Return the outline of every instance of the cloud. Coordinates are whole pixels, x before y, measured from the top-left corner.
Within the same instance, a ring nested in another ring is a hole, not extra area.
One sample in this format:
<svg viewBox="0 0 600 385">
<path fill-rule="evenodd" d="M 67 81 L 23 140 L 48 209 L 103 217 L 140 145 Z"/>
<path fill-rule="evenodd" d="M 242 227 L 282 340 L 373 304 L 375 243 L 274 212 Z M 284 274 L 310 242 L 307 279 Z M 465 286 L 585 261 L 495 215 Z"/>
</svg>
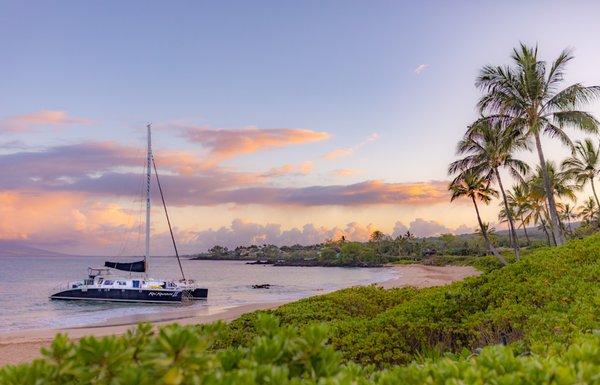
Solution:
<svg viewBox="0 0 600 385">
<path fill-rule="evenodd" d="M 358 241 L 363 242 L 369 240 L 371 234 L 377 229 L 373 224 L 363 225 L 353 221 L 342 227 L 330 227 L 316 226 L 311 223 L 306 224 L 300 228 L 294 228 L 283 230 L 281 224 L 260 224 L 240 219 L 235 219 L 230 226 L 224 226 L 218 229 L 209 229 L 198 232 L 188 232 L 185 237 L 177 236 L 186 240 L 181 246 L 189 253 L 204 251 L 215 245 L 225 246 L 231 249 L 240 246 L 271 244 L 279 246 L 299 244 L 304 245 L 318 244 L 331 239 L 339 239 L 343 236 L 350 241 Z M 415 235 L 421 237 L 435 236 L 445 233 L 461 234 L 463 230 L 469 230 L 465 224 L 453 230 L 435 221 L 418 218 L 411 222 L 408 228 L 400 222 L 396 221 L 392 234 L 394 238 L 409 231 Z"/>
<path fill-rule="evenodd" d="M 95 178 L 112 171 L 137 169 L 140 173 L 145 161 L 143 155 L 144 149 L 122 145 L 115 142 L 107 141 L 103 142 L 85 142 L 76 144 L 62 145 L 36 150 L 29 150 L 0 155 L 0 168 L 4 172 L 0 174 L 1 185 L 5 188 L 20 188 L 38 185 L 42 188 L 58 188 L 62 185 L 75 182 L 87 178 Z M 155 157 L 160 169 L 185 175 L 203 172 L 205 168 L 199 158 L 192 154 L 181 151 L 163 151 Z"/>
<path fill-rule="evenodd" d="M 226 191 L 219 191 L 214 198 L 222 203 L 228 202 L 240 204 L 294 205 L 301 206 L 317 206 L 330 205 L 345 206 L 383 204 L 424 204 L 444 201 L 448 200 L 447 191 L 447 183 L 438 181 L 413 183 L 386 183 L 381 181 L 373 180 L 347 185 L 334 185 L 299 187 L 249 187 Z"/>
<path fill-rule="evenodd" d="M 462 234 L 473 233 L 474 229 L 464 224 L 454 229 L 448 227 L 434 220 L 426 220 L 422 218 L 417 218 L 410 222 L 408 227 L 399 221 L 396 222 L 391 236 L 395 238 L 401 235 L 405 235 L 407 231 L 418 237 L 427 237 L 450 233 L 459 235 Z"/>
<path fill-rule="evenodd" d="M 289 175 L 305 175 L 310 173 L 314 168 L 314 163 L 311 161 L 307 161 L 297 164 L 286 164 L 282 166 L 273 168 L 262 175 L 268 177 L 279 177 Z"/>
<path fill-rule="evenodd" d="M 216 163 L 240 155 L 253 153 L 264 150 L 298 144 L 315 142 L 329 139 L 330 135 L 326 132 L 313 131 L 308 129 L 288 128 L 262 129 L 255 127 L 250 127 L 239 129 L 213 129 L 205 127 L 191 126 L 177 126 L 182 132 L 184 137 L 193 143 L 197 143 L 209 150 L 208 157 L 210 163 Z"/>
<path fill-rule="evenodd" d="M 371 233 L 376 230 L 371 224 L 364 226 L 354 222 L 347 224 L 344 228 L 336 227 L 329 228 L 316 226 L 312 223 L 306 224 L 300 228 L 292 228 L 284 231 L 280 224 L 260 224 L 240 219 L 234 219 L 230 226 L 225 226 L 218 229 L 210 229 L 187 235 L 187 241 L 183 246 L 187 252 L 195 252 L 207 250 L 216 244 L 230 248 L 252 245 L 273 244 L 278 246 L 299 244 L 304 245 L 318 244 L 330 239 L 338 239 L 343 235 L 347 240 L 360 241 L 367 241 Z"/>
<path fill-rule="evenodd" d="M 407 231 L 409 231 L 408 227 L 399 221 L 396 221 L 392 233 L 392 237 L 395 238 L 402 235 L 405 235 Z"/>
<path fill-rule="evenodd" d="M 453 233 L 458 235 L 465 234 L 471 234 L 475 232 L 475 228 L 472 227 L 464 224 L 461 225 L 453 231 Z"/>
<path fill-rule="evenodd" d="M 447 182 L 441 181 L 406 183 L 390 183 L 374 180 L 346 185 L 319 185 L 296 187 L 277 187 L 268 184 L 268 177 L 263 173 L 238 172 L 218 167 L 207 168 L 201 166 L 200 160 L 191 154 L 183 152 L 162 152 L 157 157 L 157 164 L 171 204 L 182 206 L 191 205 L 216 205 L 226 203 L 245 204 L 313 206 L 334 205 L 341 206 L 387 204 L 427 204 L 447 200 Z M 140 193 L 142 184 L 143 150 L 117 144 L 113 142 L 88 142 L 78 144 L 57 146 L 35 151 L 25 151 L 0 155 L 0 185 L 5 190 L 58 191 L 86 193 L 98 196 L 135 196 Z M 312 163 L 307 162 L 270 171 L 271 176 L 282 175 L 286 172 L 307 173 L 312 167 Z"/>
<path fill-rule="evenodd" d="M 324 154 L 323 158 L 328 160 L 332 160 L 340 158 L 349 156 L 353 154 L 361 148 L 366 145 L 375 141 L 379 139 L 380 135 L 377 133 L 373 133 L 363 140 L 363 141 L 352 147 L 340 148 L 334 149 Z"/>
<path fill-rule="evenodd" d="M 339 148 L 330 151 L 323 155 L 323 159 L 331 160 L 352 155 L 353 154 L 355 150 L 352 148 Z"/>
<path fill-rule="evenodd" d="M 274 206 L 321 206 L 330 205 L 341 206 L 395 204 L 417 205 L 443 202 L 447 200 L 447 182 L 389 183 L 378 181 L 368 181 L 347 185 L 331 185 L 300 187 L 240 186 L 245 183 L 250 184 L 257 182 L 249 176 L 242 174 L 216 172 L 212 175 L 193 176 L 173 175 L 162 175 L 161 180 L 167 188 L 170 203 L 179 206 L 196 205 L 211 206 L 227 203 L 242 205 L 256 204 Z M 139 174 L 113 173 L 106 173 L 99 177 L 82 177 L 75 181 L 59 179 L 56 185 L 47 184 L 45 189 L 86 192 L 103 195 L 132 195 L 139 190 Z M 30 181 L 27 186 L 40 185 L 40 181 Z"/>
<path fill-rule="evenodd" d="M 76 254 L 139 255 L 143 247 L 143 236 L 141 232 L 141 218 L 136 210 L 127 210 L 117 204 L 100 201 L 92 196 L 76 192 L 0 191 L 0 218 L 11 218 L 0 222 L 0 240 L 17 240 L 32 246 Z M 263 244 L 287 245 L 300 244 L 317 244 L 329 239 L 338 239 L 344 236 L 347 240 L 366 241 L 376 228 L 373 224 L 363 225 L 353 221 L 343 226 L 326 227 L 308 223 L 299 228 L 283 229 L 281 225 L 273 223 L 261 224 L 236 218 L 229 226 L 199 231 L 175 228 L 175 234 L 180 250 L 186 254 L 205 250 L 217 244 L 232 248 L 240 245 Z M 417 236 L 430 236 L 448 233 L 473 232 L 464 225 L 454 230 L 434 221 L 417 218 L 407 227 L 398 221 L 394 227 L 393 236 L 404 235 L 408 229 Z M 172 254 L 170 237 L 167 231 L 153 229 L 153 254 Z"/>
<path fill-rule="evenodd" d="M 37 193 L 18 191 L 0 191 L 0 218 L 5 219 L 0 222 L 0 240 L 19 240 L 35 246 L 63 249 L 74 253 L 79 252 L 89 254 L 98 253 L 100 249 L 114 253 L 118 252 L 117 247 L 123 243 L 123 234 L 134 228 L 137 216 L 115 204 L 98 202 L 94 199 L 90 200 L 85 195 L 77 193 L 53 192 Z"/>
<path fill-rule="evenodd" d="M 83 125 L 92 123 L 89 119 L 69 116 L 66 111 L 50 110 L 42 110 L 28 114 L 11 116 L 0 121 L 0 131 L 3 131 L 11 133 L 16 133 L 31 132 L 43 127 L 60 128 L 70 125 Z"/>
<path fill-rule="evenodd" d="M 416 68 L 415 68 L 414 72 L 417 76 L 422 74 L 424 71 L 428 69 L 430 65 L 428 64 L 421 64 Z"/>
<path fill-rule="evenodd" d="M 425 220 L 421 218 L 417 218 L 410 223 L 409 229 L 411 233 L 418 237 L 423 237 L 439 235 L 445 233 L 450 233 L 453 231 L 451 229 L 445 226 L 440 223 L 433 220 Z"/>
<path fill-rule="evenodd" d="M 358 175 L 362 172 L 360 170 L 351 168 L 340 168 L 342 169 L 337 169 L 332 171 L 333 175 L 341 177 L 345 177 Z"/>
</svg>

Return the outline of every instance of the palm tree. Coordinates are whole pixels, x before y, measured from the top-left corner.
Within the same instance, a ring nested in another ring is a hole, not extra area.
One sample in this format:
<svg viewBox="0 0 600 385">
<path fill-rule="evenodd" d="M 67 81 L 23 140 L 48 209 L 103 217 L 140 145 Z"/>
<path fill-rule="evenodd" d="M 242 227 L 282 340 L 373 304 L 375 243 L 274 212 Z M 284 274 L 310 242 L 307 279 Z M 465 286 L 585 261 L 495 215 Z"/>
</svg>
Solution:
<svg viewBox="0 0 600 385">
<path fill-rule="evenodd" d="M 570 50 L 564 50 L 548 69 L 547 63 L 538 59 L 538 47 L 529 47 L 522 43 L 512 53 L 513 66 L 483 66 L 475 84 L 485 93 L 478 103 L 480 110 L 483 114 L 491 114 L 494 119 L 498 119 L 523 132 L 524 136 L 535 140 L 540 165 L 546 164 L 541 142 L 541 135 L 545 134 L 559 139 L 564 143 L 572 147 L 571 140 L 564 130 L 568 126 L 592 133 L 597 133 L 599 123 L 590 113 L 579 110 L 580 106 L 600 96 L 600 86 L 586 87 L 581 84 L 576 83 L 559 90 L 560 83 L 563 81 L 566 64 L 574 58 Z M 558 245 L 565 242 L 561 230 L 553 189 L 545 169 L 542 169 L 544 186 L 552 223 L 552 229 Z"/>
<path fill-rule="evenodd" d="M 375 230 L 370 236 L 370 240 L 373 242 L 378 242 L 382 240 L 386 237 L 384 233 L 378 230 Z"/>
<path fill-rule="evenodd" d="M 579 206 L 579 215 L 582 220 L 588 223 L 592 222 L 592 221 L 596 215 L 597 211 L 597 207 L 596 203 L 592 197 L 589 197 L 584 203 L 583 205 Z"/>
<path fill-rule="evenodd" d="M 493 244 L 492 239 L 492 238 L 496 236 L 496 231 L 494 227 L 488 222 L 483 222 L 480 228 L 475 230 L 475 234 L 481 235 L 485 239 L 486 235 L 488 238 L 490 243 Z"/>
<path fill-rule="evenodd" d="M 566 221 L 569 229 L 569 233 L 572 235 L 573 232 L 572 227 L 572 223 L 571 225 L 572 220 L 577 218 L 577 216 L 574 210 L 574 207 L 567 203 L 563 205 L 563 209 L 561 211 L 562 219 Z"/>
<path fill-rule="evenodd" d="M 512 153 L 520 149 L 527 148 L 527 142 L 520 132 L 505 126 L 500 121 L 494 122 L 490 120 L 480 120 L 468 128 L 466 135 L 459 142 L 457 146 L 457 154 L 467 156 L 450 164 L 448 173 L 453 174 L 461 170 L 472 169 L 476 172 L 484 175 L 488 180 L 497 182 L 502 195 L 505 213 L 508 221 L 511 241 L 515 251 L 516 260 L 520 259 L 519 243 L 512 213 L 509 207 L 506 194 L 499 171 L 500 168 L 506 168 L 513 177 L 522 180 L 522 176 L 528 173 L 529 167 L 526 163 L 513 157 Z"/>
<path fill-rule="evenodd" d="M 459 174 L 450 184 L 449 189 L 452 193 L 451 198 L 451 202 L 460 197 L 467 197 L 471 199 L 475 209 L 480 230 L 485 242 L 487 248 L 503 265 L 507 264 L 506 260 L 498 252 L 492 244 L 487 233 L 487 228 L 482 221 L 477 203 L 478 200 L 487 205 L 493 198 L 498 196 L 498 192 L 490 187 L 490 183 L 488 179 L 471 170 L 467 170 Z"/>
<path fill-rule="evenodd" d="M 553 192 L 557 197 L 570 200 L 574 202 L 576 201 L 576 197 L 575 192 L 578 188 L 575 184 L 571 183 L 570 177 L 566 173 L 557 171 L 557 168 L 554 162 L 548 161 L 545 168 L 537 166 L 535 175 L 529 181 L 531 193 L 539 197 L 542 197 L 542 200 L 548 201 L 546 193 L 544 178 L 544 173 L 547 177 Z M 554 224 L 551 219 L 551 212 L 547 204 L 545 209 L 548 214 L 548 223 L 552 233 L 552 237 L 555 244 L 559 244 L 555 234 Z M 558 227 L 559 225 L 559 231 L 564 228 L 559 216 Z M 555 201 L 555 207 L 558 205 Z"/>
<path fill-rule="evenodd" d="M 594 182 L 594 178 L 600 174 L 600 149 L 594 145 L 591 139 L 586 139 L 583 141 L 577 141 L 573 151 L 573 155 L 563 161 L 561 167 L 568 176 L 572 177 L 579 187 L 582 187 L 589 181 L 597 206 L 600 207 L 600 202 L 597 195 Z M 600 215 L 597 220 L 600 222 Z"/>
<path fill-rule="evenodd" d="M 549 246 L 552 245 L 550 234 L 548 227 L 549 215 L 546 209 L 546 205 L 544 197 L 533 192 L 531 192 L 529 196 L 528 211 L 529 211 L 528 215 L 532 220 L 535 224 L 539 224 L 538 228 L 542 230 L 545 234 L 547 239 L 547 243 Z"/>
<path fill-rule="evenodd" d="M 524 181 L 513 186 L 506 196 L 509 203 L 509 207 L 512 207 L 515 213 L 515 217 L 519 219 L 529 246 L 532 245 L 526 227 L 529 224 L 531 217 L 528 213 L 530 209 L 530 198 L 529 185 Z"/>
<path fill-rule="evenodd" d="M 377 252 L 380 253 L 382 252 L 382 244 L 388 237 L 382 232 L 378 230 L 375 230 L 370 236 L 370 242 L 374 243 L 376 244 Z"/>
</svg>

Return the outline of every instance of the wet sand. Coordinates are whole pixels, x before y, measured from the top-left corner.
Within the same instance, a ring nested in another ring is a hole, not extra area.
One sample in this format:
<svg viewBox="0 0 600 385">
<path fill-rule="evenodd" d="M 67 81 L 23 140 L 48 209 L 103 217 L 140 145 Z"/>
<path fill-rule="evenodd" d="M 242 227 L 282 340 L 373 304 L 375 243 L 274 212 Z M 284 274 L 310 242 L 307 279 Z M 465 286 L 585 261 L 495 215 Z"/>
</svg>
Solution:
<svg viewBox="0 0 600 385">
<path fill-rule="evenodd" d="M 56 333 L 67 333 L 71 339 L 76 340 L 86 335 L 104 336 L 124 333 L 131 328 L 141 322 L 149 322 L 158 327 L 172 323 L 187 324 L 198 324 L 214 322 L 218 320 L 231 321 L 246 313 L 261 310 L 276 308 L 286 302 L 250 304 L 227 308 L 210 309 L 177 309 L 167 313 L 129 316 L 114 318 L 104 323 L 63 329 L 53 329 L 31 330 L 0 333 L 0 366 L 30 361 L 40 356 L 40 348 L 49 346 Z M 443 285 L 472 276 L 480 274 L 475 268 L 467 266 L 451 266 L 395 265 L 391 267 L 398 271 L 398 277 L 379 284 L 385 289 L 410 286 L 419 288 Z"/>
</svg>

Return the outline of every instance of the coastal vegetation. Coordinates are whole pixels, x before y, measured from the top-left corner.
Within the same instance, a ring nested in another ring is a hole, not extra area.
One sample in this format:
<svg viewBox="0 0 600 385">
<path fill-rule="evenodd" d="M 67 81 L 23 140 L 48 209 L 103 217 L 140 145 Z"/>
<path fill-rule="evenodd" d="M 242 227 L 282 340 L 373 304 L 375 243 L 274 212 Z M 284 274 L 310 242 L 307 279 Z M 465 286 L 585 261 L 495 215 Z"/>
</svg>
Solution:
<svg viewBox="0 0 600 385">
<path fill-rule="evenodd" d="M 409 232 L 393 237 L 376 230 L 367 242 L 346 241 L 346 239 L 330 240 L 320 244 L 304 246 L 300 245 L 287 246 L 263 245 L 241 246 L 231 250 L 221 246 L 215 246 L 206 253 L 194 255 L 192 259 L 205 260 L 241 260 L 253 264 L 272 264 L 276 266 L 331 266 L 354 267 L 377 267 L 387 263 L 411 263 L 438 264 L 442 261 L 450 261 L 455 257 L 472 257 L 471 261 L 476 261 L 479 257 L 484 258 L 490 248 L 498 258 L 505 260 L 502 254 L 510 245 L 510 237 L 506 231 L 496 231 L 488 229 L 484 232 L 456 235 L 450 233 L 432 237 L 416 237 Z M 530 247 L 538 247 L 544 244 L 544 235 L 536 229 L 529 229 Z M 579 221 L 574 226 L 579 226 Z"/>
<path fill-rule="evenodd" d="M 600 213 L 600 205 L 594 181 L 600 171 L 597 136 L 573 143 L 565 130 L 570 127 L 591 135 L 598 135 L 599 121 L 581 108 L 600 95 L 600 87 L 587 87 L 577 83 L 562 87 L 566 64 L 574 57 L 566 50 L 550 65 L 538 58 L 538 49 L 522 44 L 513 51 L 511 66 L 484 66 L 475 84 L 483 93 L 477 104 L 480 115 L 467 129 L 457 148 L 458 160 L 448 165 L 450 200 L 467 199 L 472 203 L 479 229 L 475 234 L 418 238 L 409 233 L 391 237 L 377 230 L 368 242 L 349 242 L 342 238 L 317 245 L 282 247 L 266 245 L 229 250 L 217 245 L 201 258 L 264 260 L 270 263 L 312 263 L 341 266 L 374 266 L 390 262 L 452 263 L 473 264 L 485 273 L 448 286 L 423 289 L 405 288 L 386 290 L 376 286 L 352 288 L 287 304 L 274 310 L 249 313 L 229 323 L 189 326 L 172 325 L 156 330 L 146 324 L 122 336 L 86 337 L 75 343 L 60 334 L 42 358 L 28 364 L 0 368 L 0 384 L 381 384 L 600 384 Z M 573 151 L 565 160 L 547 160 L 540 140 L 543 134 L 558 139 Z M 498 232 L 481 217 L 480 206 L 489 204 L 499 199 L 499 221 L 507 223 L 506 233 Z M 521 151 L 535 151 L 540 164 L 529 165 L 517 158 Z M 593 194 L 577 204 L 577 197 L 588 184 Z"/>
<path fill-rule="evenodd" d="M 600 303 L 600 233 L 559 247 L 545 247 L 523 254 L 522 260 L 449 286 L 417 290 L 410 288 L 386 290 L 373 286 L 348 289 L 291 303 L 274 310 L 251 313 L 228 324 L 221 323 L 199 326 L 170 325 L 155 332 L 149 325 L 141 325 L 138 329 L 123 336 L 86 337 L 75 343 L 60 334 L 42 358 L 31 363 L 0 368 L 0 384 L 80 384 L 85 383 L 120 384 L 391 384 L 452 383 L 477 384 L 494 380 L 498 383 L 543 384 L 600 383 L 597 373 L 600 369 Z"/>
</svg>

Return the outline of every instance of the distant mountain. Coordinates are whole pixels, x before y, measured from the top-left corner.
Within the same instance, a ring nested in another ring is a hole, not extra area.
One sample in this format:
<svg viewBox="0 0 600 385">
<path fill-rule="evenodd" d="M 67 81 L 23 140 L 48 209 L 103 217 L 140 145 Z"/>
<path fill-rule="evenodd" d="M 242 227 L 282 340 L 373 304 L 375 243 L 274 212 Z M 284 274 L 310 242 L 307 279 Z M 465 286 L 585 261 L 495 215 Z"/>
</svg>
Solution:
<svg viewBox="0 0 600 385">
<path fill-rule="evenodd" d="M 67 254 L 57 252 L 41 249 L 35 247 L 29 246 L 24 243 L 19 241 L 7 240 L 0 240 L 0 257 L 16 256 L 37 257 L 53 257 L 70 256 Z"/>
</svg>

